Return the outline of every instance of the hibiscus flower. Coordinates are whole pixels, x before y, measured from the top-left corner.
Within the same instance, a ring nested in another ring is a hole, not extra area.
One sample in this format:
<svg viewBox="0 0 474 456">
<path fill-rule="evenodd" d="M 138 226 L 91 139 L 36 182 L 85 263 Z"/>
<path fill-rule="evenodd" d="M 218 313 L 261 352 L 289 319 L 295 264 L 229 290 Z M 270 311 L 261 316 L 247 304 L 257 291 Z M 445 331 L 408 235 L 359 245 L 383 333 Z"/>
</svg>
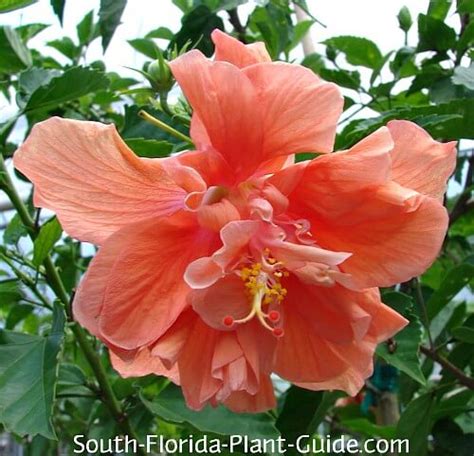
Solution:
<svg viewBox="0 0 474 456">
<path fill-rule="evenodd" d="M 394 120 L 348 150 L 331 153 L 344 100 L 337 86 L 324 81 L 303 66 L 271 62 L 262 42 L 246 46 L 216 29 L 212 36 L 216 46 L 215 62 L 193 49 L 170 63 L 171 70 L 193 109 L 191 136 L 196 149 L 165 159 L 139 159 L 122 141 L 113 125 L 53 118 L 36 125 L 13 159 L 16 167 L 34 183 L 34 204 L 54 211 L 68 235 L 101 246 L 81 282 L 73 304 L 74 318 L 108 346 L 115 369 L 124 376 L 164 375 L 181 385 L 188 405 L 197 411 L 207 404 L 223 403 L 234 411 L 262 411 L 276 406 L 271 377 L 272 373 L 310 390 L 341 389 L 354 396 L 371 374 L 375 347 L 404 327 L 408 321 L 381 302 L 378 287 L 389 287 L 423 273 L 437 256 L 449 221 L 441 200 L 455 161 L 455 143 L 440 144 L 414 123 Z M 295 153 L 318 152 L 317 159 L 294 164 Z"/>
</svg>

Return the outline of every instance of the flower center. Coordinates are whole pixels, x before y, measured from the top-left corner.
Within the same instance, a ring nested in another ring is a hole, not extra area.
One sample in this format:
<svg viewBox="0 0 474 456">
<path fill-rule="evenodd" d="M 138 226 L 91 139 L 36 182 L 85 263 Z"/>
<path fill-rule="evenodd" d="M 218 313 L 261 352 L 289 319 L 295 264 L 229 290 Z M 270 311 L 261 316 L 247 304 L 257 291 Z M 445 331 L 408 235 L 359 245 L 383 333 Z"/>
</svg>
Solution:
<svg viewBox="0 0 474 456">
<path fill-rule="evenodd" d="M 250 312 L 243 318 L 236 320 L 231 316 L 226 316 L 223 320 L 224 325 L 230 327 L 236 324 L 242 324 L 252 320 L 255 316 L 262 325 L 276 336 L 279 337 L 283 336 L 283 328 L 275 326 L 280 320 L 280 311 L 268 308 L 279 305 L 285 298 L 287 291 L 281 284 L 281 278 L 289 275 L 287 271 L 283 269 L 283 263 L 270 256 L 268 249 L 265 249 L 265 255 L 260 262 L 253 263 L 240 269 L 238 273 L 244 284 L 250 304 Z"/>
</svg>

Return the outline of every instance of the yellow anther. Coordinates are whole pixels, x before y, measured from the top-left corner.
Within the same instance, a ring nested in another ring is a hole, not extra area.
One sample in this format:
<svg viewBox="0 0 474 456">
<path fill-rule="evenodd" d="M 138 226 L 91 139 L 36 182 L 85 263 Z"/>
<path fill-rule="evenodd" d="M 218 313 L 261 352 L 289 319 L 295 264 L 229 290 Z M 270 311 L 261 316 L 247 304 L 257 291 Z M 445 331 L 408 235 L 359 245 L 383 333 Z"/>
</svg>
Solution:
<svg viewBox="0 0 474 456">
<path fill-rule="evenodd" d="M 247 316 L 238 320 L 233 320 L 231 316 L 222 323 L 228 326 L 227 320 L 231 321 L 231 325 L 245 323 L 256 317 L 265 328 L 271 331 L 279 338 L 282 334 L 282 329 L 273 325 L 279 321 L 279 312 L 274 309 L 270 309 L 270 306 L 281 303 L 287 294 L 287 290 L 280 284 L 280 279 L 289 275 L 286 271 L 279 270 L 282 263 L 269 256 L 270 251 L 266 248 L 265 252 L 267 256 L 266 260 L 262 263 L 254 263 L 241 269 L 239 274 L 244 283 L 245 289 L 250 301 L 250 310 Z M 269 264 L 274 266 L 270 269 Z"/>
</svg>

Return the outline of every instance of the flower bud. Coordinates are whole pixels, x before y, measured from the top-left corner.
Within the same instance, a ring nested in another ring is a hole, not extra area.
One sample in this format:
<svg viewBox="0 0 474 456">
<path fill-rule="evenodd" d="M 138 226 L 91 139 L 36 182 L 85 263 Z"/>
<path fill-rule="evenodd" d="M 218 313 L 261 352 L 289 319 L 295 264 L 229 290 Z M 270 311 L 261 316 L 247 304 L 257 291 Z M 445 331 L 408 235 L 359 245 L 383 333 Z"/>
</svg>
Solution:
<svg viewBox="0 0 474 456">
<path fill-rule="evenodd" d="M 168 64 L 160 52 L 158 59 L 154 61 L 149 64 L 146 71 L 147 77 L 153 89 L 157 92 L 161 93 L 165 92 L 166 93 L 170 91 L 174 83 L 174 79 Z"/>
</svg>

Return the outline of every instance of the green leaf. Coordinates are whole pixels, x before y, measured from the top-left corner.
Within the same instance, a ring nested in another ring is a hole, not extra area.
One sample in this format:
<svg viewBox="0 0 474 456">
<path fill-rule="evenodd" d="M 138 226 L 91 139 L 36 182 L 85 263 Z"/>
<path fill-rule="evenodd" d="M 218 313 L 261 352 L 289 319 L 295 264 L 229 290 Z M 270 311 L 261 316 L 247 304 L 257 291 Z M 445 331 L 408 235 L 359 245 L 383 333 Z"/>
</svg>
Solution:
<svg viewBox="0 0 474 456">
<path fill-rule="evenodd" d="M 460 217 L 453 223 L 449 229 L 449 233 L 454 236 L 463 236 L 465 237 L 474 235 L 474 211 L 468 211 Z"/>
<path fill-rule="evenodd" d="M 166 157 L 170 155 L 173 149 L 173 144 L 166 141 L 161 141 L 153 139 L 135 138 L 131 138 L 125 140 L 128 146 L 139 156 L 149 158 L 159 158 Z"/>
<path fill-rule="evenodd" d="M 396 52 L 395 57 L 390 63 L 389 65 L 392 72 L 397 79 L 413 76 L 419 72 L 415 64 L 415 49 L 411 47 L 405 46 L 400 49 Z"/>
<path fill-rule="evenodd" d="M 269 3 L 264 7 L 256 7 L 249 19 L 249 28 L 256 33 L 260 34 L 260 39 L 265 42 L 267 50 L 273 59 L 277 59 L 281 53 L 285 51 L 292 40 L 294 31 L 291 19 L 287 9 L 283 6 L 279 6 L 273 3 Z"/>
<path fill-rule="evenodd" d="M 134 49 L 148 57 L 152 59 L 157 59 L 159 55 L 160 51 L 158 47 L 155 42 L 151 39 L 145 38 L 139 38 L 137 39 L 128 40 L 128 42 Z"/>
<path fill-rule="evenodd" d="M 187 13 L 192 7 L 192 0 L 172 0 L 172 3 L 180 9 L 183 13 Z"/>
<path fill-rule="evenodd" d="M 214 29 L 224 30 L 224 25 L 222 20 L 217 14 L 213 12 L 205 5 L 199 5 L 184 15 L 181 21 L 182 25 L 181 28 L 170 43 L 169 50 L 176 46 L 180 50 L 184 47 L 189 44 L 193 47 L 202 51 L 207 56 L 211 56 L 214 51 L 214 46 L 210 36 Z"/>
<path fill-rule="evenodd" d="M 307 434 L 311 434 L 315 431 L 309 432 L 309 427 L 316 412 L 322 400 L 323 393 L 312 391 L 295 386 L 291 386 L 289 390 L 285 392 L 283 406 L 276 422 L 276 426 L 287 443 L 294 444 L 297 439 L 300 435 Z M 291 449 L 288 454 L 298 454 L 295 449 L 292 453 Z"/>
<path fill-rule="evenodd" d="M 65 5 L 66 0 L 50 0 L 51 5 L 56 16 L 57 16 L 59 20 L 61 25 L 63 24 L 64 13 Z"/>
<path fill-rule="evenodd" d="M 383 61 L 383 57 L 377 45 L 372 41 L 365 38 L 350 36 L 339 36 L 325 40 L 324 44 L 345 54 L 347 62 L 353 65 L 359 65 L 373 69 L 377 69 Z"/>
<path fill-rule="evenodd" d="M 63 38 L 51 41 L 46 44 L 55 49 L 68 58 L 72 61 L 76 60 L 80 55 L 81 51 L 80 47 L 76 46 L 72 39 L 68 37 L 63 37 Z"/>
<path fill-rule="evenodd" d="M 159 28 L 153 30 L 149 32 L 145 35 L 145 38 L 149 38 L 162 39 L 170 41 L 174 38 L 174 34 L 169 28 L 165 27 L 157 27 Z"/>
<path fill-rule="evenodd" d="M 94 40 L 97 36 L 96 31 L 96 27 L 94 23 L 94 11 L 92 10 L 85 15 L 81 21 L 77 26 L 77 32 L 79 43 L 83 46 L 87 45 Z"/>
<path fill-rule="evenodd" d="M 333 82 L 343 87 L 351 89 L 358 90 L 361 84 L 361 80 L 360 73 L 357 71 L 337 70 L 324 68 L 320 68 L 319 74 L 324 80 L 328 81 Z"/>
<path fill-rule="evenodd" d="M 390 350 L 388 344 L 380 344 L 376 350 L 377 355 L 384 359 L 388 363 L 396 367 L 418 382 L 424 385 L 427 382 L 420 368 L 420 361 L 418 357 L 418 351 L 422 338 L 422 326 L 414 310 L 413 302 L 411 297 L 402 293 L 396 292 L 388 292 L 383 295 L 381 300 L 409 320 L 409 324 L 394 337 L 395 344 L 395 350 Z"/>
<path fill-rule="evenodd" d="M 20 91 L 21 95 L 28 99 L 34 91 L 36 91 L 40 87 L 49 83 L 53 78 L 62 75 L 58 70 L 49 70 L 42 68 L 33 67 L 20 73 L 18 79 L 19 93 Z"/>
<path fill-rule="evenodd" d="M 321 70 L 321 69 L 325 68 L 325 65 L 324 58 L 320 55 L 316 53 L 312 53 L 304 58 L 301 64 L 306 67 L 312 70 L 315 74 L 319 75 Z"/>
<path fill-rule="evenodd" d="M 400 29 L 404 31 L 404 32 L 408 32 L 410 29 L 413 23 L 411 15 L 409 9 L 405 6 L 403 6 L 400 10 L 397 17 L 398 17 L 399 25 Z"/>
<path fill-rule="evenodd" d="M 49 25 L 40 23 L 31 23 L 33 24 L 28 24 L 15 28 L 22 41 L 27 42 L 38 34 L 44 30 L 49 27 Z"/>
<path fill-rule="evenodd" d="M 468 412 L 470 408 L 472 408 L 474 397 L 471 391 L 465 390 L 451 395 L 447 395 L 443 400 L 436 404 L 433 413 L 433 421 L 438 420 L 443 417 L 450 417 L 454 418 L 462 413 Z"/>
<path fill-rule="evenodd" d="M 34 242 L 34 247 L 33 262 L 38 268 L 48 255 L 54 246 L 56 242 L 60 239 L 62 234 L 62 230 L 61 226 L 55 216 L 49 221 L 42 226 L 38 235 Z"/>
<path fill-rule="evenodd" d="M 47 84 L 40 87 L 32 93 L 24 109 L 27 112 L 52 109 L 64 103 L 74 100 L 90 93 L 93 93 L 108 86 L 109 82 L 107 78 L 103 72 L 81 67 L 74 67 L 64 72 L 62 75 L 53 78 Z"/>
<path fill-rule="evenodd" d="M 456 43 L 456 35 L 455 31 L 441 20 L 422 14 L 418 15 L 418 25 L 419 43 L 417 48 L 418 52 L 428 51 L 430 50 L 442 52 L 446 51 L 454 47 Z"/>
<path fill-rule="evenodd" d="M 431 417 L 434 404 L 434 399 L 432 393 L 428 393 L 420 396 L 411 402 L 401 416 L 397 426 L 397 438 L 408 439 L 410 444 L 410 454 L 418 456 L 425 456 L 427 449 L 428 437 L 431 427 Z"/>
<path fill-rule="evenodd" d="M 296 47 L 310 30 L 315 21 L 311 20 L 303 20 L 305 21 L 298 22 L 294 28 L 293 33 L 293 37 L 291 41 L 287 47 L 285 51 L 289 52 Z"/>
<path fill-rule="evenodd" d="M 30 51 L 27 48 L 16 31 L 6 26 L 0 26 L 0 73 L 4 72 L 7 73 L 15 73 L 24 69 L 32 65 L 32 59 Z"/>
<path fill-rule="evenodd" d="M 468 67 L 456 67 L 454 71 L 454 75 L 452 77 L 452 81 L 454 84 L 466 86 L 465 87 L 470 90 L 474 90 L 474 64 L 470 64 L 472 65 Z"/>
<path fill-rule="evenodd" d="M 469 282 L 474 276 L 474 265 L 468 263 L 464 263 L 451 269 L 441 283 L 438 289 L 434 292 L 426 303 L 428 316 L 430 320 L 432 320 Z"/>
<path fill-rule="evenodd" d="M 96 397 L 95 393 L 92 392 L 91 389 L 86 386 L 87 382 L 87 378 L 81 368 L 73 364 L 65 363 L 61 363 L 59 367 L 57 386 L 57 397 L 60 397 L 64 395 L 75 395 L 73 394 L 84 396 Z"/>
<path fill-rule="evenodd" d="M 0 303 L 9 305 L 18 302 L 23 297 L 20 288 L 20 282 L 17 280 L 8 280 L 0 283 Z"/>
<path fill-rule="evenodd" d="M 238 435 L 247 436 L 252 439 L 277 438 L 279 434 L 269 414 L 260 414 L 234 413 L 222 406 L 214 408 L 208 406 L 199 412 L 189 409 L 186 405 L 180 389 L 174 385 L 168 385 L 152 402 L 142 397 L 141 398 L 146 407 L 154 414 L 167 421 L 178 423 L 189 423 L 197 429 L 203 432 L 210 432 L 222 435 Z"/>
<path fill-rule="evenodd" d="M 55 306 L 51 332 L 49 336 L 39 336 L 0 330 L 0 389 L 2 393 L 0 397 L 0 422 L 4 424 L 6 429 L 20 435 L 28 435 L 33 436 L 39 434 L 50 439 L 56 438 L 51 421 L 58 369 L 58 358 L 61 348 L 64 333 L 65 317 L 61 308 Z"/>
<path fill-rule="evenodd" d="M 33 305 L 25 304 L 18 304 L 13 306 L 8 314 L 5 325 L 5 328 L 9 330 L 14 329 L 17 324 L 23 320 L 29 315 L 31 314 L 34 309 Z"/>
<path fill-rule="evenodd" d="M 199 0 L 206 4 L 210 9 L 216 12 L 218 11 L 225 10 L 229 10 L 237 7 L 248 2 L 248 0 Z"/>
<path fill-rule="evenodd" d="M 328 410 L 334 404 L 337 399 L 345 395 L 339 391 L 327 392 L 320 392 L 312 391 L 295 386 L 291 386 L 283 395 L 284 402 L 276 422 L 276 426 L 287 443 L 294 444 L 298 437 L 305 434 L 312 435 L 317 431 L 319 425 L 325 417 Z M 293 449 L 287 445 L 287 454 L 292 455 L 300 454 Z"/>
<path fill-rule="evenodd" d="M 5 244 L 16 245 L 21 237 L 25 236 L 28 234 L 18 214 L 15 214 L 7 225 L 4 232 L 3 237 Z"/>
<path fill-rule="evenodd" d="M 428 11 L 428 15 L 436 19 L 443 21 L 445 20 L 450 8 L 452 4 L 452 0 L 430 0 L 429 5 Z"/>
<path fill-rule="evenodd" d="M 453 328 L 451 332 L 454 337 L 459 340 L 470 344 L 474 344 L 474 329 L 466 326 L 458 326 L 460 327 Z"/>
<path fill-rule="evenodd" d="M 356 433 L 360 433 L 366 436 L 377 436 L 386 439 L 394 439 L 396 432 L 396 428 L 393 426 L 383 426 L 375 424 L 370 421 L 366 418 L 354 418 L 350 419 L 345 419 L 341 421 L 342 426 L 351 430 Z"/>
<path fill-rule="evenodd" d="M 28 6 L 37 2 L 39 0 L 0 0 L 0 13 L 4 13 L 16 10 Z"/>
<path fill-rule="evenodd" d="M 474 118 L 474 99 L 462 99 L 436 105 L 426 105 L 405 107 L 406 105 L 391 110 L 384 113 L 379 117 L 363 120 L 356 120 L 351 122 L 338 136 L 336 146 L 337 150 L 345 149 L 349 147 L 389 121 L 395 119 L 411 120 L 424 128 L 433 136 L 437 138 L 443 138 L 444 141 L 461 138 L 468 139 L 474 139 L 474 130 L 470 119 Z"/>
<path fill-rule="evenodd" d="M 459 0 L 457 3 L 457 11 L 460 13 L 474 13 L 474 0 Z"/>
<path fill-rule="evenodd" d="M 116 29 L 120 23 L 121 17 L 127 3 L 127 0 L 100 0 L 99 19 L 99 25 L 102 38 L 102 45 L 104 52 L 107 48 L 114 34 Z"/>
</svg>

